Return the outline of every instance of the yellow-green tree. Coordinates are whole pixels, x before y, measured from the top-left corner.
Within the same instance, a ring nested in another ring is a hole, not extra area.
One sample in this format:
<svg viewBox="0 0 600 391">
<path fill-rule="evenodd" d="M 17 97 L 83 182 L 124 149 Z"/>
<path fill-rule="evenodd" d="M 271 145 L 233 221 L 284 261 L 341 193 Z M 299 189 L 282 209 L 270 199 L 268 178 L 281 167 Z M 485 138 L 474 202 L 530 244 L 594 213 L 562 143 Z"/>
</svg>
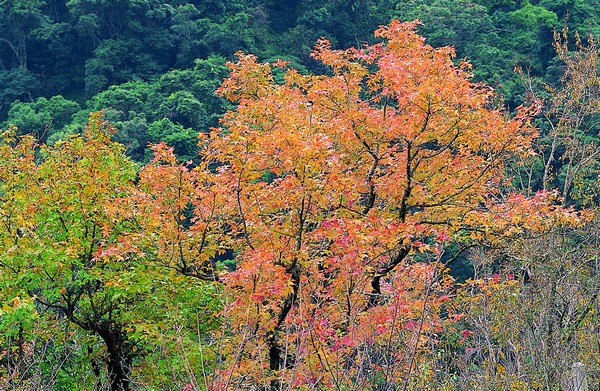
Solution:
<svg viewBox="0 0 600 391">
<path fill-rule="evenodd" d="M 216 310 L 210 307 L 211 287 L 204 284 L 205 275 L 202 279 L 184 276 L 186 270 L 175 270 L 164 267 L 169 261 L 161 261 L 165 256 L 141 236 L 148 217 L 145 213 L 151 213 L 140 200 L 145 199 L 159 200 L 160 193 L 148 194 L 136 186 L 137 167 L 124 154 L 124 147 L 109 140 L 113 130 L 97 113 L 92 115 L 84 135 L 73 136 L 51 147 L 37 144 L 31 137 L 16 137 L 14 128 L 5 132 L 0 151 L 0 217 L 2 223 L 0 261 L 0 294 L 3 302 L 2 321 L 5 347 L 10 353 L 5 362 L 6 380 L 27 388 L 31 386 L 26 374 L 13 370 L 23 357 L 39 329 L 35 327 L 37 321 L 59 329 L 67 323 L 80 335 L 88 335 L 88 344 L 80 348 L 87 357 L 88 373 L 95 373 L 97 383 L 116 391 L 128 390 L 134 378 L 151 385 L 161 386 L 159 363 L 149 363 L 137 358 L 146 355 L 158 346 L 173 350 L 180 335 L 173 334 L 174 326 L 200 330 L 210 325 Z M 184 371 L 171 350 L 161 355 L 173 372 Z M 41 338 L 42 343 L 68 346 L 69 334 Z M 170 375 L 170 381 L 183 381 L 183 375 Z M 204 303 L 208 309 L 206 315 L 201 313 Z M 135 367 L 141 369 L 136 373 L 131 370 Z M 164 175 L 162 183 L 169 183 Z M 188 341 L 194 334 L 183 338 Z M 164 235 L 159 241 L 168 240 Z"/>
</svg>

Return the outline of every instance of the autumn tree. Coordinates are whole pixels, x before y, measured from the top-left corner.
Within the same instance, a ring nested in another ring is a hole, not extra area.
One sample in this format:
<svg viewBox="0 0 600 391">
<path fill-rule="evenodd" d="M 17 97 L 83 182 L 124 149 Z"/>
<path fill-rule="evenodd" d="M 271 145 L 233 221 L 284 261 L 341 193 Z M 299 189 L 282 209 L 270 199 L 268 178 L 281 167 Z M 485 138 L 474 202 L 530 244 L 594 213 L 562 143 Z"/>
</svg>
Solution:
<svg viewBox="0 0 600 391">
<path fill-rule="evenodd" d="M 224 117 L 222 128 L 215 130 L 203 149 L 206 167 L 215 171 L 214 184 L 227 202 L 230 244 L 236 251 L 236 270 L 224 277 L 231 300 L 224 312 L 229 320 L 224 333 L 224 367 L 213 376 L 212 388 L 257 387 L 267 389 L 347 389 L 405 389 L 434 387 L 435 367 L 434 353 L 438 334 L 453 317 L 451 307 L 446 306 L 452 284 L 444 266 L 461 251 L 481 240 L 491 241 L 528 231 L 543 230 L 556 223 L 567 224 L 573 216 L 570 211 L 559 212 L 545 192 L 531 198 L 505 192 L 509 181 L 503 166 L 508 157 L 529 155 L 536 133 L 525 109 L 512 118 L 490 104 L 491 89 L 470 81 L 470 66 L 466 62 L 455 66 L 452 48 L 431 48 L 415 32 L 416 23 L 392 23 L 375 32 L 382 42 L 359 49 L 334 50 L 324 38 L 318 42 L 312 56 L 331 69 L 329 75 L 301 75 L 293 69 L 287 69 L 283 86 L 274 83 L 272 65 L 258 63 L 254 56 L 241 54 L 219 92 L 239 106 Z M 286 68 L 280 61 L 273 66 Z"/>
<path fill-rule="evenodd" d="M 489 318 L 468 305 L 481 301 L 485 310 L 514 296 L 516 283 L 493 277 L 466 284 L 473 289 L 456 292 L 448 270 L 454 260 L 470 249 L 504 249 L 507 257 L 542 246 L 534 239 L 590 220 L 589 213 L 561 207 L 561 198 L 548 187 L 538 192 L 515 188 L 513 178 L 506 173 L 507 164 L 523 163 L 535 154 L 536 129 L 529 123 L 539 106 L 523 107 L 512 117 L 494 106 L 491 88 L 472 82 L 469 63 L 456 64 L 452 48 L 431 48 L 415 31 L 417 23 L 393 22 L 375 32 L 379 43 L 356 49 L 334 50 L 328 40 L 319 40 L 312 55 L 328 70 L 326 75 L 302 75 L 282 62 L 261 65 L 254 56 L 241 54 L 218 92 L 237 106 L 222 118 L 222 127 L 199 137 L 200 159 L 181 164 L 171 148 L 163 144 L 153 146 L 154 160 L 139 170 L 109 136 L 115 130 L 94 113 L 83 135 L 73 135 L 51 146 L 39 144 L 31 137 L 17 137 L 14 127 L 4 133 L 0 149 L 0 285 L 1 309 L 2 379 L 15 388 L 34 384 L 27 371 L 18 371 L 31 361 L 37 340 L 49 346 L 67 341 L 73 328 L 87 350 L 87 363 L 102 387 L 117 391 L 131 390 L 133 382 L 149 388 L 181 388 L 278 390 L 285 389 L 437 389 L 456 386 L 452 377 L 462 369 L 459 362 L 454 373 L 443 370 L 448 362 L 440 348 L 463 349 L 451 343 L 452 333 L 461 335 L 463 344 L 475 329 L 486 331 Z M 575 300 L 563 306 L 566 322 L 593 334 L 595 300 Z M 195 104 L 182 94 L 165 103 L 193 115 Z M 570 270 L 596 256 L 590 247 L 582 257 L 563 254 Z M 481 363 L 503 364 L 492 348 L 478 350 Z M 585 268 L 586 288 L 597 292 L 595 268 Z M 62 328 L 59 334 L 42 333 L 39 324 Z M 579 299 L 582 289 L 567 289 L 564 294 Z M 550 252 L 534 260 L 542 264 L 557 254 Z M 284 83 L 275 83 L 274 68 L 284 75 Z M 502 332 L 490 336 L 489 342 L 506 337 Z M 570 343 L 588 335 L 571 333 Z"/>
</svg>

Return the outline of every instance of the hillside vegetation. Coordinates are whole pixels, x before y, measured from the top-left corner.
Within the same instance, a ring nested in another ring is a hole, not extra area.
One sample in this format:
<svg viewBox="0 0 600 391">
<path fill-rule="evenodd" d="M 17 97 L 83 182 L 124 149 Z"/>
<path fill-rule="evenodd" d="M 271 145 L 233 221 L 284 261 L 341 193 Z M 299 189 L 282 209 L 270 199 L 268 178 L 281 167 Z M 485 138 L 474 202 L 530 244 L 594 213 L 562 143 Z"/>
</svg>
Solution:
<svg viewBox="0 0 600 391">
<path fill-rule="evenodd" d="M 596 1 L 314 1 L 242 1 L 0 0 L 0 346 L 0 390 L 266 390 L 581 390 L 581 378 L 593 389 L 600 381 L 600 180 L 598 48 L 594 36 L 599 32 L 600 6 Z"/>
</svg>

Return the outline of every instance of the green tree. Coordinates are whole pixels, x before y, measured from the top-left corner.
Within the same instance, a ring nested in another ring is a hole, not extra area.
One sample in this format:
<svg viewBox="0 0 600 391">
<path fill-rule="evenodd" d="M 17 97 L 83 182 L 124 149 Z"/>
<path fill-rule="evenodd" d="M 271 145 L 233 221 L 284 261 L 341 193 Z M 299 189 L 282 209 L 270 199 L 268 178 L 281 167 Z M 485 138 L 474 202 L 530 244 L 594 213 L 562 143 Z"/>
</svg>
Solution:
<svg viewBox="0 0 600 391">
<path fill-rule="evenodd" d="M 159 105 L 164 96 L 156 91 L 153 84 L 140 81 L 133 81 L 118 85 L 114 85 L 92 97 L 87 104 L 87 110 L 92 111 L 103 111 L 106 119 L 112 123 L 118 131 L 114 136 L 115 140 L 126 146 L 128 154 L 136 160 L 140 161 L 144 159 L 145 153 L 150 137 L 147 130 L 148 123 L 156 119 Z"/>
<path fill-rule="evenodd" d="M 148 128 L 148 132 L 153 142 L 159 142 L 163 141 L 169 145 L 173 146 L 175 152 L 179 159 L 184 161 L 196 158 L 198 150 L 197 146 L 198 140 L 198 132 L 190 128 L 185 127 L 179 123 L 175 123 L 168 118 L 164 118 L 151 123 Z"/>
<path fill-rule="evenodd" d="M 534 3 L 546 9 L 555 13 L 560 21 L 565 23 L 573 31 L 577 31 L 582 34 L 591 34 L 595 36 L 600 36 L 600 2 L 597 0 L 542 0 Z"/>
<path fill-rule="evenodd" d="M 92 97 L 87 104 L 87 109 L 91 111 L 103 110 L 107 119 L 119 130 L 114 139 L 125 145 L 130 156 L 139 161 L 148 157 L 146 151 L 148 142 L 165 141 L 174 146 L 178 155 L 185 156 L 185 161 L 196 156 L 197 133 L 208 131 L 210 127 L 218 126 L 218 120 L 230 105 L 225 100 L 213 93 L 227 73 L 224 58 L 213 56 L 206 59 L 197 59 L 193 69 L 174 69 L 164 74 L 157 80 L 153 82 L 134 81 L 112 86 Z"/>
<path fill-rule="evenodd" d="M 6 53 L 7 47 L 11 55 L 3 56 L 3 59 L 10 59 L 7 64 L 2 61 L 1 66 L 10 68 L 17 67 L 27 70 L 28 64 L 28 44 L 30 40 L 41 33 L 46 24 L 50 23 L 49 18 L 41 11 L 46 1 L 40 0 L 5 0 L 0 3 L 0 12 L 3 16 L 0 20 L 0 43 L 3 50 L 1 53 Z"/>
<path fill-rule="evenodd" d="M 104 40 L 94 51 L 94 56 L 86 61 L 85 67 L 86 81 L 86 94 L 90 96 L 103 90 L 109 86 L 137 79 L 146 79 L 153 75 L 157 74 L 164 69 L 153 57 L 153 56 L 145 51 L 143 43 L 135 38 L 129 38 L 125 39 L 116 39 Z"/>
<path fill-rule="evenodd" d="M 224 99 L 216 95 L 215 91 L 221 84 L 223 79 L 228 75 L 228 68 L 225 66 L 226 58 L 218 56 L 210 56 L 205 59 L 195 59 L 193 68 L 185 69 L 174 69 L 162 75 L 155 83 L 156 89 L 156 93 L 160 93 L 163 96 L 168 96 L 186 91 L 190 92 L 193 96 L 195 100 L 199 101 L 205 109 L 206 118 L 198 119 L 199 123 L 205 124 L 206 128 L 197 128 L 198 131 L 205 131 L 210 127 L 217 126 L 220 118 L 231 105 Z M 161 112 L 160 115 L 165 116 L 167 112 Z"/>
<path fill-rule="evenodd" d="M 72 122 L 74 116 L 81 108 L 76 102 L 66 99 L 59 94 L 48 99 L 42 97 L 37 99 L 33 102 L 24 102 L 16 101 L 11 104 L 8 114 L 7 123 L 14 125 L 18 128 L 20 133 L 35 134 L 39 140 L 43 142 L 56 133 L 63 133 L 65 127 Z"/>
<path fill-rule="evenodd" d="M 171 330 L 183 327 L 188 331 L 199 322 L 209 325 L 214 321 L 214 310 L 199 314 L 205 304 L 211 302 L 211 288 L 204 289 L 203 279 L 187 277 L 182 272 L 165 267 L 161 260 L 163 255 L 154 250 L 155 240 L 141 240 L 140 224 L 152 218 L 154 209 L 144 209 L 149 215 L 140 215 L 141 203 L 134 207 L 127 199 L 161 199 L 159 194 L 143 195 L 144 189 L 151 192 L 155 188 L 148 186 L 138 191 L 133 183 L 137 173 L 134 163 L 124 156 L 122 146 L 109 140 L 114 129 L 103 121 L 99 114 L 94 114 L 87 125 L 85 135 L 75 135 L 51 147 L 37 144 L 31 135 L 16 139 L 13 129 L 6 132 L 0 150 L 0 216 L 3 227 L 0 234 L 0 295 L 3 303 L 12 303 L 3 310 L 2 327 L 12 333 L 13 338 L 0 341 L 17 347 L 12 363 L 24 356 L 19 349 L 36 339 L 37 321 L 60 329 L 68 323 L 88 336 L 87 364 L 98 377 L 105 372 L 107 379 L 97 379 L 114 391 L 127 391 L 134 376 L 151 376 L 142 369 L 158 367 L 137 361 L 138 355 L 156 348 L 158 342 L 165 343 Z M 176 361 L 171 352 L 163 353 L 174 366 Z M 67 339 L 57 339 L 52 342 L 57 345 L 68 343 Z M 134 373 L 134 367 L 143 372 L 138 375 Z M 156 375 L 153 380 L 160 381 L 160 376 Z M 177 310 L 183 306 L 188 310 Z"/>
<path fill-rule="evenodd" d="M 119 297 L 123 293 L 109 287 L 108 283 L 119 276 L 132 276 L 127 272 L 131 263 L 116 264 L 105 275 L 96 253 L 100 242 L 111 243 L 127 225 L 124 221 L 109 222 L 106 207 L 119 193 L 118 189 L 132 179 L 135 172 L 132 165 L 121 157 L 120 147 L 108 142 L 107 130 L 98 119 L 90 123 L 86 142 L 80 137 L 71 139 L 55 148 L 44 148 L 40 151 L 41 163 L 36 163 L 33 140 L 29 138 L 17 140 L 8 135 L 2 147 L 2 213 L 6 229 L 3 235 L 2 284 L 4 300 L 19 297 L 30 297 L 47 312 L 56 311 L 83 329 L 99 336 L 105 343 L 110 382 L 112 390 L 126 390 L 135 346 L 125 329 L 126 321 L 120 318 L 125 300 Z"/>
</svg>

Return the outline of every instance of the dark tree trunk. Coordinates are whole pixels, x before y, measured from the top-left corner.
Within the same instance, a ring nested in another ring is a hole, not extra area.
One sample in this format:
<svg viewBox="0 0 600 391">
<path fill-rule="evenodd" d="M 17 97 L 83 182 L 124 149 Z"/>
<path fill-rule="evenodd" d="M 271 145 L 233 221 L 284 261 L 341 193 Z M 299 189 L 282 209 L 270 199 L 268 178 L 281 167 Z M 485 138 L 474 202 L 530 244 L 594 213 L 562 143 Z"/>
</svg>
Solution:
<svg viewBox="0 0 600 391">
<path fill-rule="evenodd" d="M 369 295 L 369 299 L 367 309 L 375 307 L 379 305 L 381 298 L 381 289 L 380 282 L 381 276 L 377 275 L 372 278 L 371 284 L 372 290 L 370 294 Z"/>
<path fill-rule="evenodd" d="M 107 352 L 105 360 L 108 374 L 108 380 L 111 391 L 129 391 L 131 379 L 131 368 L 134 356 L 135 345 L 128 337 L 122 324 L 110 319 L 101 320 L 107 313 L 110 317 L 110 308 L 104 312 L 98 312 L 94 311 L 94 317 L 85 316 L 85 321 L 75 315 L 78 300 L 82 297 L 85 292 L 80 291 L 74 292 L 72 291 L 68 293 L 68 297 L 64 306 L 45 302 L 36 297 L 37 301 L 46 307 L 56 309 L 66 316 L 69 320 L 83 329 L 99 336 L 103 341 L 106 347 Z M 86 288 L 88 295 L 92 298 L 94 292 L 99 290 L 101 284 L 98 280 L 94 285 L 90 284 Z M 94 359 L 91 364 L 94 373 L 98 378 L 100 373 L 98 364 Z M 91 354 L 91 349 L 87 351 Z"/>
<path fill-rule="evenodd" d="M 275 336 L 271 337 L 273 338 L 269 338 L 267 342 L 269 346 L 269 368 L 274 371 L 279 370 L 280 368 L 281 354 L 281 350 L 276 341 Z"/>
<path fill-rule="evenodd" d="M 133 356 L 133 346 L 127 339 L 126 335 L 123 331 L 121 326 L 110 322 L 106 322 L 101 324 L 97 331 L 98 335 L 103 339 L 107 349 L 107 355 L 106 362 L 110 386 L 110 391 L 130 391 L 131 367 Z"/>
<path fill-rule="evenodd" d="M 288 269 L 289 270 L 292 283 L 292 292 L 285 300 L 279 314 L 276 326 L 267 338 L 267 344 L 269 348 L 269 369 L 274 372 L 275 372 L 281 369 L 282 359 L 282 350 L 277 341 L 277 334 L 296 301 L 298 296 L 298 292 L 300 283 L 300 268 L 295 260 Z M 270 390 L 279 390 L 282 388 L 280 380 L 276 379 L 272 379 L 270 386 Z"/>
<path fill-rule="evenodd" d="M 281 355 L 281 349 L 278 344 L 276 338 L 275 331 L 267 340 L 267 343 L 269 347 L 269 367 L 272 371 L 276 371 L 280 369 Z M 271 380 L 270 387 L 266 389 L 274 391 L 281 389 L 281 383 L 279 379 L 276 378 Z"/>
</svg>

